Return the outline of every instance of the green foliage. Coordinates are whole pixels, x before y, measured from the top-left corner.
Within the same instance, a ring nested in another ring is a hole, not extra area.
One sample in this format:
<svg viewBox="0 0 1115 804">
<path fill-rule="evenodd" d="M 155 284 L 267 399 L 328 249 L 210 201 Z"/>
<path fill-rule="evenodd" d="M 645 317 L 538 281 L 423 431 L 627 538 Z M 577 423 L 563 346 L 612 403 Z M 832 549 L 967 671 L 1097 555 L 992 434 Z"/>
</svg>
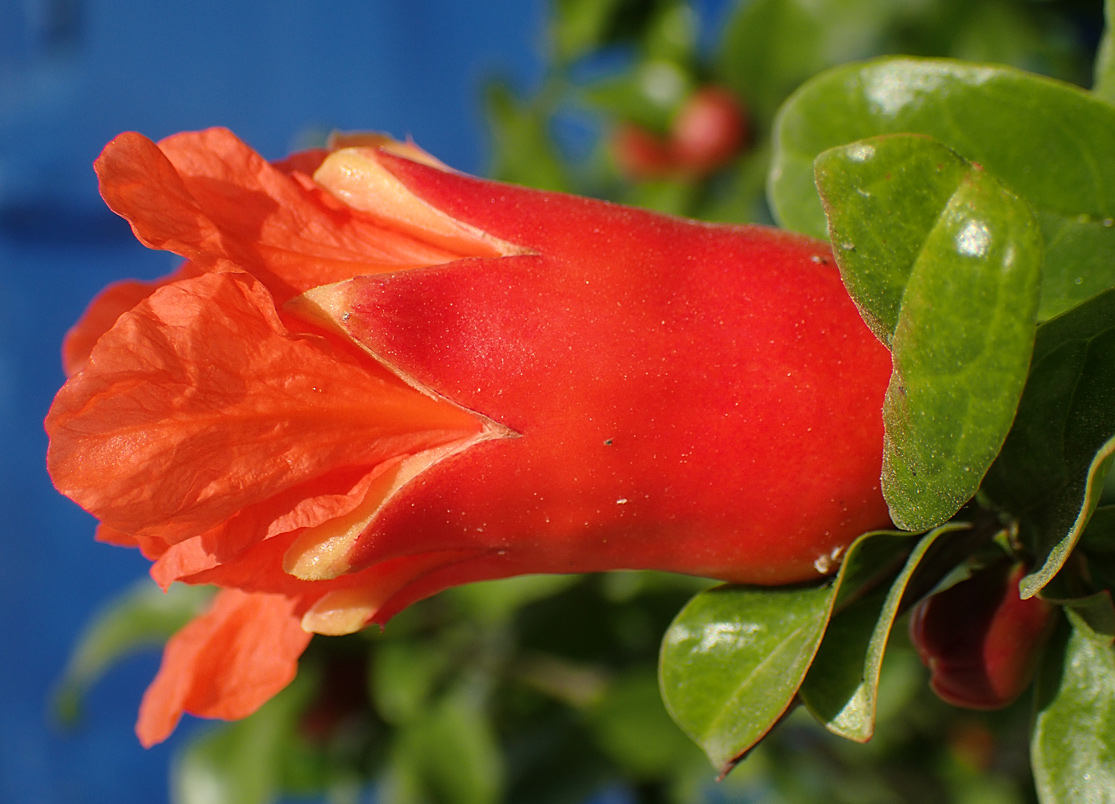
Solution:
<svg viewBox="0 0 1115 804">
<path fill-rule="evenodd" d="M 832 70 L 809 81 L 785 104 L 776 125 L 770 192 L 777 218 L 784 226 L 822 238 L 827 234 L 826 216 L 814 184 L 813 160 L 825 150 L 882 134 L 915 133 L 932 136 L 998 179 L 1035 209 L 1046 249 L 1039 319 L 1049 319 L 1115 283 L 1115 152 L 1110 147 L 1110 133 L 1115 125 L 1115 108 L 1072 86 L 1005 67 L 935 60 L 884 59 Z"/>
<path fill-rule="evenodd" d="M 939 538 L 966 528 L 961 525 L 949 525 L 930 532 L 911 550 L 909 535 L 896 533 L 880 533 L 872 536 L 870 549 L 864 540 L 857 554 L 850 554 L 848 562 L 858 558 L 856 565 L 845 570 L 835 602 L 836 611 L 826 630 L 818 652 L 798 693 L 802 702 L 820 723 L 836 735 L 864 743 L 874 735 L 879 683 L 886 646 L 901 604 L 916 570 Z M 878 574 L 892 568 L 897 561 L 904 561 L 902 568 L 889 587 L 878 583 Z"/>
<path fill-rule="evenodd" d="M 892 348 L 894 370 L 884 405 L 886 439 L 882 481 L 892 520 L 904 529 L 920 531 L 945 522 L 977 491 L 1010 428 L 1029 364 L 1040 281 L 1042 242 L 1030 208 L 1001 184 L 936 141 L 920 136 L 892 135 L 866 140 L 822 153 L 816 162 L 817 184 L 826 208 L 835 256 L 850 293 L 878 336 Z M 897 226 L 879 227 L 879 219 L 900 221 Z"/>
<path fill-rule="evenodd" d="M 1115 801 L 1115 652 L 1112 646 L 1113 632 L 1098 633 L 1069 609 L 1071 630 L 1063 644 L 1063 651 L 1050 651 L 1038 683 L 1032 754 L 1035 778 L 1041 801 L 1059 804 L 1092 804 Z"/>
<path fill-rule="evenodd" d="M 672 716 L 704 750 L 713 764 L 724 774 L 761 738 L 788 709 L 815 653 L 831 611 L 833 588 L 823 586 L 769 590 L 723 587 L 698 595 L 678 616 L 664 638 L 660 668 L 663 697 Z"/>
<path fill-rule="evenodd" d="M 1104 0 L 1105 17 L 1108 22 L 1097 55 L 1094 73 L 1093 93 L 1098 97 L 1109 102 L 1115 101 L 1115 28 L 1110 24 L 1115 18 L 1115 2 L 1111 0 Z"/>
<path fill-rule="evenodd" d="M 1064 566 L 1099 500 L 1105 474 L 1115 451 L 1115 408 L 1111 403 L 1115 387 L 1115 290 L 1109 290 L 1039 328 L 1029 377 L 1013 429 L 989 477 L 987 490 L 991 497 L 1020 517 L 1035 546 L 1036 568 L 1023 582 L 1024 595 L 1036 593 Z"/>
<path fill-rule="evenodd" d="M 192 742 L 177 759 L 172 772 L 171 787 L 175 804 L 264 804 L 274 800 L 281 791 L 282 768 L 296 722 L 312 691 L 314 679 L 308 674 L 299 677 L 295 684 L 267 703 L 251 718 L 211 730 Z"/>
</svg>

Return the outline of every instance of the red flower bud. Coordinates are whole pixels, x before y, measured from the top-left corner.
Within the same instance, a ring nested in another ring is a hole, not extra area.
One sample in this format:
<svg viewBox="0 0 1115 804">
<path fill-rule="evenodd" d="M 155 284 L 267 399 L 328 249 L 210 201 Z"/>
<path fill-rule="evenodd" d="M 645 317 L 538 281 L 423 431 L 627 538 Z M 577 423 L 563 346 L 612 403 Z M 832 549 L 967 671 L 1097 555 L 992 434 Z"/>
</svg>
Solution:
<svg viewBox="0 0 1115 804">
<path fill-rule="evenodd" d="M 681 108 L 671 128 L 670 140 L 673 157 L 680 170 L 692 174 L 703 175 L 724 166 L 743 148 L 747 137 L 747 120 L 744 107 L 733 93 L 721 87 L 707 86 L 694 93 Z"/>
<path fill-rule="evenodd" d="M 1004 561 L 975 573 L 969 578 L 921 602 L 911 615 L 910 626 L 911 637 L 923 662 L 931 670 L 931 687 L 941 699 L 955 706 L 972 709 L 994 709 L 1006 706 L 1022 694 L 1033 678 L 1042 650 L 1055 622 L 1055 607 L 1040 598 L 1020 599 L 1017 585 L 1025 572 L 1024 567 Z"/>
<path fill-rule="evenodd" d="M 628 178 L 636 181 L 663 178 L 675 173 L 677 168 L 672 150 L 665 140 L 653 132 L 635 123 L 620 123 L 613 135 L 612 147 L 619 169 Z"/>
<path fill-rule="evenodd" d="M 310 634 L 355 631 L 447 586 L 520 574 L 653 568 L 748 583 L 778 584 L 818 578 L 856 535 L 889 522 L 878 485 L 882 450 L 881 406 L 890 371 L 889 355 L 857 316 L 824 244 L 772 229 L 706 225 L 584 199 L 492 183 L 450 172 L 416 148 L 360 138 L 271 166 L 226 131 L 212 130 L 153 143 L 134 133 L 118 136 L 97 161 L 103 196 L 148 246 L 172 250 L 190 261 L 164 282 L 109 290 L 76 327 L 65 352 L 73 372 L 47 416 L 49 470 L 58 488 L 101 519 L 100 539 L 143 549 L 157 582 L 209 583 L 223 588 L 213 608 L 169 641 L 161 671 L 144 699 L 138 731 L 147 745 L 167 736 L 182 711 L 221 717 L 243 717 L 289 682 Z"/>
</svg>

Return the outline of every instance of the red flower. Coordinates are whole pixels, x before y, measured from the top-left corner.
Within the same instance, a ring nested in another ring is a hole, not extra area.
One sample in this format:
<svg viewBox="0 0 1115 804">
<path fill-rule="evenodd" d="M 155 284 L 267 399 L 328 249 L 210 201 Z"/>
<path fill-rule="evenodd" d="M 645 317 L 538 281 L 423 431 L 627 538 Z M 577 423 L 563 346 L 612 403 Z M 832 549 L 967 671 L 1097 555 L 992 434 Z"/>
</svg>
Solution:
<svg viewBox="0 0 1115 804">
<path fill-rule="evenodd" d="M 212 608 L 171 640 L 136 727 L 145 745 L 164 739 L 183 711 L 230 719 L 248 714 L 289 682 L 311 633 L 351 633 L 449 585 L 521 574 L 655 568 L 746 583 L 778 584 L 817 578 L 856 534 L 889 522 L 878 486 L 882 448 L 881 405 L 890 370 L 888 354 L 860 321 L 823 244 L 766 228 L 705 225 L 584 199 L 491 183 L 451 172 L 414 147 L 358 138 L 272 166 L 222 129 L 152 142 L 134 133 L 118 136 L 97 161 L 103 196 L 145 243 L 188 258 L 180 272 L 155 285 L 124 284 L 101 296 L 71 334 L 64 352 L 72 374 L 48 414 L 49 466 L 56 487 L 101 519 L 99 538 L 143 549 L 158 583 L 208 583 L 223 588 Z"/>
</svg>

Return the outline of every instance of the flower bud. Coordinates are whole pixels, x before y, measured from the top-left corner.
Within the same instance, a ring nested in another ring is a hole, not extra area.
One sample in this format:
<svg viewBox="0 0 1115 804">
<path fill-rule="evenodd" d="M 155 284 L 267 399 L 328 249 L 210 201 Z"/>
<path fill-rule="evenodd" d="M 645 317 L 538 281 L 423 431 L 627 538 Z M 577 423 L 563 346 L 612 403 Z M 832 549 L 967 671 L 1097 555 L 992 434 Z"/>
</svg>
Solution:
<svg viewBox="0 0 1115 804">
<path fill-rule="evenodd" d="M 976 572 L 969 578 L 921 602 L 911 615 L 910 626 L 911 637 L 923 662 L 931 670 L 931 687 L 941 699 L 955 706 L 972 709 L 998 709 L 1014 701 L 1029 685 L 1055 621 L 1055 607 L 1040 598 L 1021 599 L 1017 586 L 1025 571 L 1023 566 L 1002 561 Z"/>
<path fill-rule="evenodd" d="M 172 250 L 189 262 L 159 283 L 118 287 L 95 301 L 66 344 L 71 375 L 47 416 L 49 470 L 57 487 L 100 519 L 99 539 L 142 549 L 158 583 L 214 584 L 222 589 L 212 609 L 170 640 L 159 675 L 145 698 L 139 730 L 145 744 L 165 738 L 181 713 L 242 717 L 289 681 L 310 634 L 350 634 L 450 585 L 523 574 L 658 569 L 745 583 L 780 584 L 820 578 L 857 534 L 889 524 L 879 485 L 883 436 L 880 410 L 890 374 L 890 356 L 859 318 L 824 243 L 764 227 L 709 225 L 591 200 L 483 181 L 452 172 L 412 146 L 354 137 L 271 166 L 226 130 L 209 130 L 153 143 L 137 134 L 120 135 L 96 162 L 103 196 L 148 246 Z"/>
<path fill-rule="evenodd" d="M 721 168 L 740 152 L 747 140 L 747 117 L 743 105 L 733 93 L 721 87 L 708 86 L 699 90 L 684 103 L 671 127 L 670 142 L 673 158 L 679 170 L 696 175 L 703 175 Z"/>
</svg>

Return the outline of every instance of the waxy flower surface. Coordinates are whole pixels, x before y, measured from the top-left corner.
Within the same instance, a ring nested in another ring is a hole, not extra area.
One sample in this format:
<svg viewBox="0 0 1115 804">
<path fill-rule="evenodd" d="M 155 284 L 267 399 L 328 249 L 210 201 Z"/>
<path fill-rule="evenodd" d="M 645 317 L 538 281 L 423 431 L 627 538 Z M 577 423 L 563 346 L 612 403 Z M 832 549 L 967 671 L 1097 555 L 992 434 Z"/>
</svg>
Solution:
<svg viewBox="0 0 1115 804">
<path fill-rule="evenodd" d="M 213 584 L 221 589 L 211 609 L 169 641 L 161 670 L 144 698 L 137 730 L 145 745 L 166 738 L 183 711 L 222 719 L 246 716 L 290 681 L 310 635 L 352 633 L 450 585 L 522 574 L 652 568 L 759 585 L 819 579 L 857 534 L 889 524 L 879 485 L 883 435 L 880 411 L 890 372 L 889 354 L 864 325 L 844 290 L 826 245 L 773 229 L 701 224 L 594 201 L 478 180 L 450 171 L 413 146 L 359 136 L 270 165 L 226 130 L 209 130 L 152 142 L 137 134 L 120 135 L 96 162 L 103 197 L 145 244 L 186 258 L 178 272 L 155 284 L 122 283 L 99 296 L 66 341 L 64 356 L 70 377 L 48 414 L 49 470 L 58 488 L 100 519 L 99 538 L 143 550 L 159 583 Z"/>
</svg>

